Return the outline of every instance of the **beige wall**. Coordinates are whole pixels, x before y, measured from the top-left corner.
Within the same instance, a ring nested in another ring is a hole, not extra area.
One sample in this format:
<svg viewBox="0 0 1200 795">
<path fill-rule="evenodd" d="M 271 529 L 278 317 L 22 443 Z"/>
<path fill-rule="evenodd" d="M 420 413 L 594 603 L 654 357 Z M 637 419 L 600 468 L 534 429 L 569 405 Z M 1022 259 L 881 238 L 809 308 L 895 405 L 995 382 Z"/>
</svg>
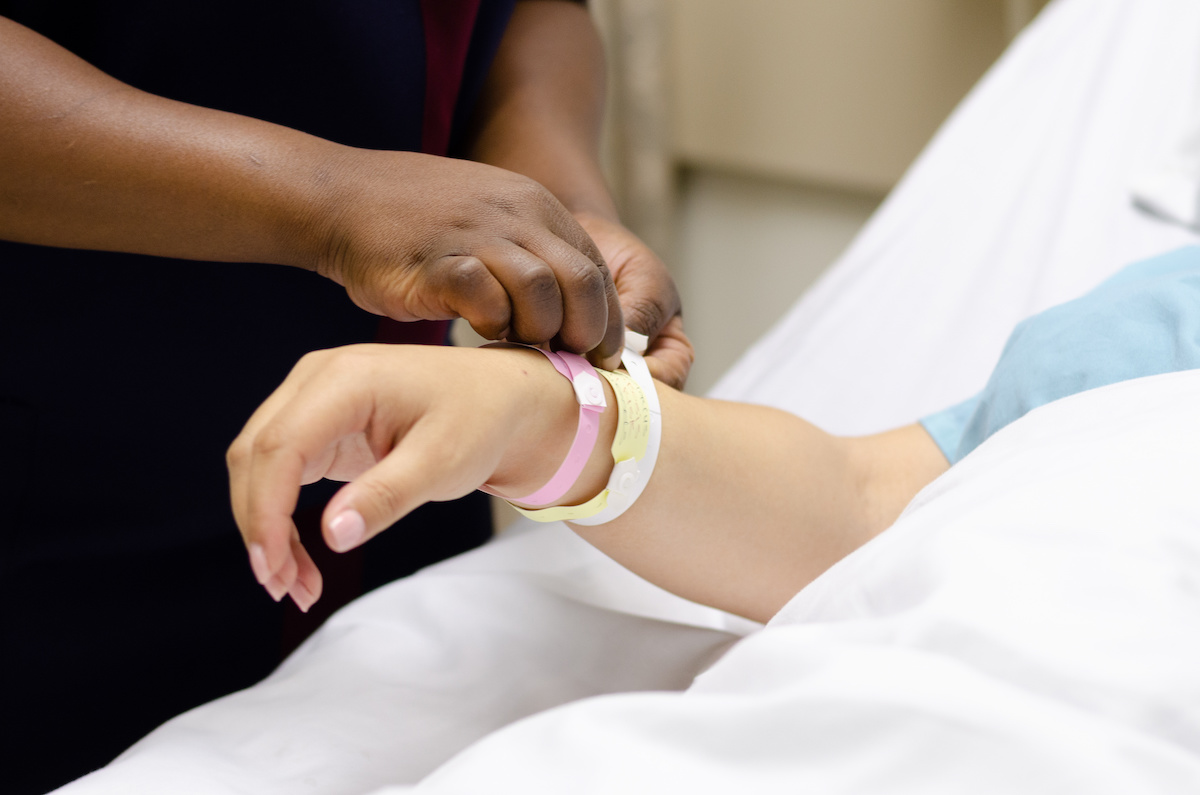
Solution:
<svg viewBox="0 0 1200 795">
<path fill-rule="evenodd" d="M 610 86 L 605 143 L 605 169 L 627 224 L 670 259 L 676 174 L 681 169 L 713 169 L 879 196 L 888 191 L 946 116 L 1011 39 L 1046 4 L 1046 0 L 588 0 L 608 49 Z"/>
<path fill-rule="evenodd" d="M 771 0 L 668 0 L 668 77 L 673 159 L 684 165 L 730 169 L 881 194 L 894 184 L 948 113 L 1002 51 L 1017 17 L 1030 14 L 1041 4 L 1032 0 Z"/>
</svg>

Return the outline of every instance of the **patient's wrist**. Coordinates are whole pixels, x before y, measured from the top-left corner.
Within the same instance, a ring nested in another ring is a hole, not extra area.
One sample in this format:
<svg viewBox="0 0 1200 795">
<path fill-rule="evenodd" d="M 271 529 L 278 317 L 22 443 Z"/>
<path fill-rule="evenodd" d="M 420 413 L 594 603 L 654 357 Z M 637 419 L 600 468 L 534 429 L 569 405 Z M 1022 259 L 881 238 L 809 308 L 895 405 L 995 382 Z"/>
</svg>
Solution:
<svg viewBox="0 0 1200 795">
<path fill-rule="evenodd" d="M 590 432 L 589 448 L 594 455 L 598 424 L 594 415 L 585 415 L 585 408 L 594 408 L 596 402 L 585 395 L 596 387 L 594 369 L 575 356 L 563 363 L 555 354 L 544 354 L 554 359 L 556 368 L 573 381 L 580 400 L 580 430 L 570 456 L 550 485 L 533 496 L 510 500 L 523 515 L 540 522 L 565 521 L 586 525 L 606 524 L 622 515 L 639 497 L 653 472 L 661 440 L 661 410 L 656 387 L 643 358 L 634 348 L 627 348 L 622 355 L 622 361 L 628 372 L 599 370 L 611 389 L 608 400 L 615 398 L 616 414 L 612 419 L 613 437 L 609 447 L 612 463 L 605 456 L 602 468 L 598 457 L 592 459 L 589 474 L 609 471 L 604 487 L 590 498 L 577 502 L 580 485 L 572 494 L 562 495 L 568 469 L 572 480 L 580 476 L 579 443 Z M 540 500 L 545 504 L 538 506 L 521 505 Z M 583 368 L 575 367 L 572 360 L 580 360 Z M 592 484 L 587 483 L 587 492 L 593 491 Z M 592 376 L 591 381 L 582 380 L 585 375 Z M 561 495 L 560 501 L 549 494 Z M 627 331 L 636 340 L 639 336 Z"/>
<path fill-rule="evenodd" d="M 512 436 L 513 442 L 505 452 L 499 466 L 486 485 L 489 492 L 511 501 L 538 491 L 555 475 L 571 448 L 580 424 L 580 406 L 571 381 L 559 374 L 552 363 L 542 353 L 524 347 L 501 345 L 492 347 L 512 361 L 507 371 L 512 379 L 512 389 L 517 390 L 523 409 L 520 414 L 520 426 Z M 608 453 L 616 427 L 617 413 L 611 388 L 604 379 L 599 379 L 608 408 L 599 414 L 598 433 L 586 463 L 571 487 L 550 505 L 574 504 L 585 501 L 602 490 L 612 466 L 612 458 Z"/>
</svg>

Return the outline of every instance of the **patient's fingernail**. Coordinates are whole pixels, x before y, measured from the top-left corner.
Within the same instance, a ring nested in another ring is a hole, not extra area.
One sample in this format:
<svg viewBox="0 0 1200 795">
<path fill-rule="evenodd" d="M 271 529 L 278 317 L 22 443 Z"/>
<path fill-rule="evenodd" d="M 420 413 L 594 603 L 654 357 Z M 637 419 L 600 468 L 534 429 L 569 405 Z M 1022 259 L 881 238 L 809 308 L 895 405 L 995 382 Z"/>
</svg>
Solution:
<svg viewBox="0 0 1200 795">
<path fill-rule="evenodd" d="M 281 601 L 284 596 L 288 593 L 287 587 L 276 577 L 272 577 L 264 586 L 271 597 L 277 602 Z"/>
<path fill-rule="evenodd" d="M 264 547 L 257 543 L 252 543 L 248 548 L 250 564 L 257 581 L 260 585 L 265 585 L 271 579 L 272 575 L 265 553 Z"/>
<path fill-rule="evenodd" d="M 307 613 L 316 600 L 306 586 L 301 581 L 297 580 L 290 589 L 289 594 L 293 601 L 301 612 Z"/>
<path fill-rule="evenodd" d="M 334 549 L 339 552 L 346 551 L 353 548 L 362 542 L 365 535 L 365 523 L 363 517 L 356 511 L 351 508 L 340 513 L 331 520 L 329 527 Z"/>
</svg>

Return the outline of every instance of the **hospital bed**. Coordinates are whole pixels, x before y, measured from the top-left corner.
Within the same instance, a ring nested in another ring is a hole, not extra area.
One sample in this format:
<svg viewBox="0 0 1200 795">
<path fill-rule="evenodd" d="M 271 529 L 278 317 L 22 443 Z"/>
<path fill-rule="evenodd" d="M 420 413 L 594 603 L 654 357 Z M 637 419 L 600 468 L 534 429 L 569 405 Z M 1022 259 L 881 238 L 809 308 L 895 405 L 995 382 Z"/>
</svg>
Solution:
<svg viewBox="0 0 1200 795">
<path fill-rule="evenodd" d="M 493 543 L 370 594 L 340 611 L 264 682 L 170 720 L 107 767 L 59 790 L 63 795 L 459 793 L 779 793 L 1200 792 L 1200 370 L 1127 382 L 1049 404 L 1003 430 L 921 493 L 894 526 L 804 589 L 765 627 L 679 600 L 624 571 L 558 525 L 517 524 Z M 957 110 L 844 256 L 716 386 L 713 396 L 780 406 L 838 433 L 866 433 L 913 421 L 979 390 L 1014 323 L 1034 312 L 1080 294 L 1127 263 L 1198 241 L 1195 230 L 1147 211 L 1155 196 L 1132 196 L 1187 138 L 1200 90 L 1200 3 L 1183 0 L 1056 0 L 1018 40 Z"/>
</svg>

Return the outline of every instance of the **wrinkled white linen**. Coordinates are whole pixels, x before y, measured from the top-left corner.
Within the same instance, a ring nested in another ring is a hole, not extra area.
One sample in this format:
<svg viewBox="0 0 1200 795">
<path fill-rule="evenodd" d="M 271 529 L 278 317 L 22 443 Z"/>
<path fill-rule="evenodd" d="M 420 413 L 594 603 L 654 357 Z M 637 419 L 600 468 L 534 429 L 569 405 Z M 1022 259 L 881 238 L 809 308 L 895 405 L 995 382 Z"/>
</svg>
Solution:
<svg viewBox="0 0 1200 795">
<path fill-rule="evenodd" d="M 1004 431 L 923 493 L 899 524 L 805 589 L 765 631 L 664 594 L 612 564 L 560 526 L 520 526 L 493 544 L 394 584 L 342 610 L 264 683 L 171 720 L 107 767 L 60 790 L 65 795 L 366 793 L 387 785 L 433 792 L 922 792 L 1200 792 L 1195 776 L 1195 685 L 1182 674 L 1194 670 L 1196 548 L 1179 523 L 1198 524 L 1182 488 L 1196 482 L 1195 464 L 1178 456 L 1198 439 L 1179 401 L 1196 403 L 1195 378 L 1176 376 L 1074 398 L 1079 413 L 1038 411 Z M 1187 0 L 1056 0 L 964 102 L 844 257 L 715 388 L 719 397 L 779 405 L 840 433 L 867 432 L 911 421 L 977 391 L 1018 319 L 1081 293 L 1126 263 L 1194 242 L 1196 235 L 1138 212 L 1129 200 L 1129 176 L 1158 152 L 1200 90 L 1200 4 Z M 1095 435 L 1070 423 L 1112 410 Z M 689 691 L 688 683 L 745 634 Z M 1131 395 L 1156 408 L 1142 418 Z M 1072 456 L 1077 443 L 1094 455 Z"/>
<path fill-rule="evenodd" d="M 620 568 L 558 524 L 518 530 L 483 548 L 451 559 L 365 596 L 337 613 L 264 682 L 181 715 L 150 734 L 110 765 L 57 791 L 67 794 L 296 795 L 303 793 L 360 793 L 388 783 L 418 781 L 453 754 L 489 732 L 539 710 L 600 693 L 682 689 L 739 636 L 757 625 L 673 597 Z"/>
</svg>

